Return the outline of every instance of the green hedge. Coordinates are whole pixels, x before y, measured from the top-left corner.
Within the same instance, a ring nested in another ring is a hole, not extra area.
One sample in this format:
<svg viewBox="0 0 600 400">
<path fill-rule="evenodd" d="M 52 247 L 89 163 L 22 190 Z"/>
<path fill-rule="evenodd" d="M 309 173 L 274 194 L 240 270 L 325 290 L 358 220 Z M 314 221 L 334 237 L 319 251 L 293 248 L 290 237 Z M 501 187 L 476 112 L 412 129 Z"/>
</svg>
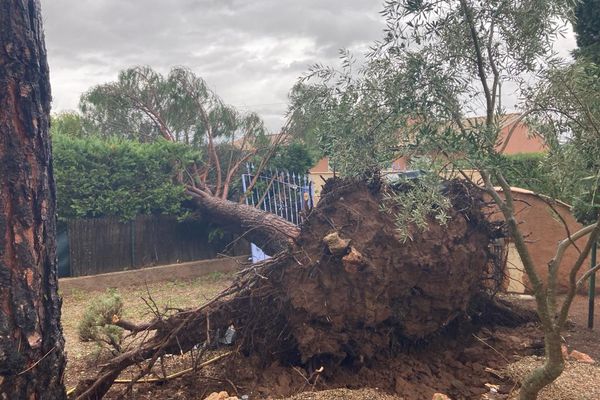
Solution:
<svg viewBox="0 0 600 400">
<path fill-rule="evenodd" d="M 162 141 L 146 144 L 117 139 L 107 140 L 92 137 L 80 138 L 59 134 L 53 136 L 54 171 L 57 190 L 57 208 L 59 219 L 111 216 L 116 216 L 125 220 L 130 219 L 139 214 L 162 214 L 181 215 L 185 212 L 181 205 L 184 197 L 184 187 L 173 180 L 183 167 L 198 159 L 200 154 L 184 145 Z"/>
<path fill-rule="evenodd" d="M 524 154 L 503 155 L 501 168 L 504 175 L 510 185 L 513 186 L 531 190 L 535 192 L 550 195 L 552 192 L 552 185 L 549 177 L 544 168 L 545 153 L 522 153 Z"/>
</svg>

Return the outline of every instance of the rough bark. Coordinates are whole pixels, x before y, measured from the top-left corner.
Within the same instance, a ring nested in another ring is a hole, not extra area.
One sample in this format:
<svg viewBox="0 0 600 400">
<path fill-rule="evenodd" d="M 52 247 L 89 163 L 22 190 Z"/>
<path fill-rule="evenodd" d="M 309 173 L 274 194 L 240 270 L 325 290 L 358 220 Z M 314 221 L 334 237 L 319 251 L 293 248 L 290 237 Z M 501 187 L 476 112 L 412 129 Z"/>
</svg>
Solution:
<svg viewBox="0 0 600 400">
<path fill-rule="evenodd" d="M 545 332 L 545 348 L 546 360 L 543 366 L 535 370 L 526 377 L 519 392 L 519 400 L 535 400 L 542 389 L 553 382 L 560 376 L 564 369 L 564 361 L 561 348 L 561 335 L 556 331 Z"/>
<path fill-rule="evenodd" d="M 55 243 L 55 193 L 51 162 L 51 149 L 49 137 L 50 86 L 39 1 L 35 0 L 3 0 L 0 4 L 0 399 L 66 399 L 62 378 L 65 366 L 64 343 L 60 323 L 60 300 L 57 294 Z"/>
<path fill-rule="evenodd" d="M 193 202 L 201 213 L 203 217 L 233 233 L 239 234 L 261 247 L 267 253 L 273 255 L 280 251 L 288 249 L 299 235 L 300 231 L 297 226 L 278 216 L 247 205 L 240 204 L 207 194 L 190 188 L 188 192 L 192 197 Z"/>
</svg>

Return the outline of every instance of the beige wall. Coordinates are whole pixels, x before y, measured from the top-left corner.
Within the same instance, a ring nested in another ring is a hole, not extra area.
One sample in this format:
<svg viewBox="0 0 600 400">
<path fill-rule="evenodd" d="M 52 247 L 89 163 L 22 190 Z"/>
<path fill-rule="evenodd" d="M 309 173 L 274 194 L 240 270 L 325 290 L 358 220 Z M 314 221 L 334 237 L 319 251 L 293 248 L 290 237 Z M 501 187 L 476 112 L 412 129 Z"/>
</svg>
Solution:
<svg viewBox="0 0 600 400">
<path fill-rule="evenodd" d="M 524 235 L 538 274 L 547 283 L 548 272 L 548 262 L 554 257 L 558 243 L 568 236 L 564 226 L 546 203 L 536 195 L 529 191 L 513 187 L 513 195 L 515 202 L 515 212 L 520 228 Z M 565 253 L 558 275 L 558 287 L 560 292 L 565 292 L 568 286 L 568 277 L 570 269 L 580 253 L 571 245 Z M 554 207 L 565 221 L 570 232 L 573 233 L 582 228 L 572 215 L 569 206 L 558 202 Z M 522 263 L 512 243 L 509 247 L 509 272 L 515 281 L 521 280 L 517 269 L 522 269 Z M 522 282 L 525 286 L 527 292 L 531 292 L 531 285 L 526 274 L 523 274 Z M 500 213 L 497 209 L 489 218 L 495 220 L 503 219 Z M 589 267 L 589 260 L 586 260 L 580 271 L 581 276 Z M 508 285 L 514 289 L 520 288 L 518 283 L 509 281 Z M 576 242 L 581 249 L 585 242 L 583 239 Z M 596 286 L 600 289 L 600 281 Z"/>
</svg>

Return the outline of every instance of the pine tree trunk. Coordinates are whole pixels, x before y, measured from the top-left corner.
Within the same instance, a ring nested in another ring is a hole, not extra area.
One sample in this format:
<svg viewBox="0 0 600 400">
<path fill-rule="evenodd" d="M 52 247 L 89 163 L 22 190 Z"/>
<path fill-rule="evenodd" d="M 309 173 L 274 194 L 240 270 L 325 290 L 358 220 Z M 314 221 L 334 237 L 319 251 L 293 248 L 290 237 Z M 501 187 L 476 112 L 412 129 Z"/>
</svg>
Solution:
<svg viewBox="0 0 600 400">
<path fill-rule="evenodd" d="M 193 201 L 204 218 L 233 233 L 239 234 L 257 245 L 266 252 L 271 255 L 288 248 L 295 240 L 299 236 L 300 230 L 297 226 L 283 218 L 250 206 L 226 200 L 206 194 L 189 191 Z"/>
<path fill-rule="evenodd" d="M 49 133 L 50 87 L 39 0 L 1 0 L 0 5 L 0 399 L 66 399 L 62 377 L 65 367 L 64 344 L 60 323 L 60 300 L 57 293 L 55 242 L 55 190 L 52 172 Z"/>
</svg>

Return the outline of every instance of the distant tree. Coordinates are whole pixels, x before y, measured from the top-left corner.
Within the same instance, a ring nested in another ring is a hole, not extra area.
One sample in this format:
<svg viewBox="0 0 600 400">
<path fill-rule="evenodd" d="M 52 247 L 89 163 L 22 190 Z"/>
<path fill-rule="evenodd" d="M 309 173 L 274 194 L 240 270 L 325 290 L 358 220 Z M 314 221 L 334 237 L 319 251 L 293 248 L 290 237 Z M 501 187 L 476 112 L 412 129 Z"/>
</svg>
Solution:
<svg viewBox="0 0 600 400">
<path fill-rule="evenodd" d="M 52 136 L 59 135 L 63 135 L 71 137 L 82 137 L 88 135 L 85 131 L 82 116 L 78 113 L 74 111 L 64 111 L 57 114 L 51 115 L 50 132 Z"/>
<path fill-rule="evenodd" d="M 327 119 L 323 117 L 334 105 L 325 103 L 328 93 L 317 86 L 297 82 L 289 93 L 289 104 L 288 108 L 289 128 L 291 135 L 295 140 L 304 144 L 314 159 L 317 160 L 328 154 L 330 144 L 328 141 L 328 127 L 321 123 Z"/>
<path fill-rule="evenodd" d="M 298 232 L 298 228 L 284 219 L 243 204 L 244 196 L 251 191 L 258 179 L 251 182 L 245 194 L 238 191 L 236 198 L 231 193 L 236 191 L 240 173 L 246 162 L 256 159 L 257 174 L 264 169 L 281 144 L 286 143 L 290 133 L 287 128 L 273 140 L 267 137 L 263 121 L 255 113 L 243 114 L 226 104 L 207 86 L 206 82 L 189 70 L 181 67 L 173 68 L 166 77 L 147 67 L 134 67 L 121 72 L 117 81 L 94 87 L 82 96 L 80 104 L 85 126 L 90 126 L 101 136 L 126 138 L 143 142 L 152 142 L 160 139 L 185 144 L 201 152 L 201 158 L 187 168 L 181 177 L 192 205 L 208 220 L 234 233 L 246 234 L 248 238 L 272 253 L 288 245 Z"/>
<path fill-rule="evenodd" d="M 289 144 L 280 146 L 268 164 L 269 167 L 277 169 L 296 173 L 305 174 L 310 168 L 314 166 L 315 160 L 308 146 L 302 142 L 293 142 Z"/>
<path fill-rule="evenodd" d="M 600 64 L 600 0 L 580 0 L 575 7 L 575 15 L 573 21 L 573 25 L 576 36 L 578 48 L 575 53 L 577 57 L 585 57 L 597 64 Z"/>
<path fill-rule="evenodd" d="M 117 81 L 95 86 L 81 96 L 80 108 L 85 120 L 95 127 L 101 136 L 122 137 L 147 142 L 161 137 L 167 140 L 179 142 L 201 147 L 210 139 L 225 141 L 246 136 L 250 142 L 266 132 L 263 123 L 256 113 L 242 114 L 231 106 L 225 104 L 208 86 L 205 81 L 198 77 L 191 71 L 182 67 L 175 67 L 165 76 L 148 67 L 139 66 L 120 71 Z"/>
<path fill-rule="evenodd" d="M 49 130 L 51 93 L 40 3 L 36 0 L 3 0 L 0 4 L 0 317 L 0 399 L 44 399 L 53 400 L 66 399 L 63 377 L 65 369 L 64 341 L 60 321 L 61 301 L 57 291 L 58 286 L 56 255 L 55 193 Z"/>
<path fill-rule="evenodd" d="M 528 93 L 528 107 L 532 110 L 543 110 L 535 113 L 531 122 L 536 125 L 536 129 L 545 137 L 550 149 L 550 156 L 546 165 L 547 173 L 555 184 L 553 193 L 559 197 L 561 193 L 573 203 L 575 216 L 582 222 L 588 224 L 594 223 L 600 216 L 600 100 L 598 96 L 600 92 L 600 67 L 586 59 L 581 59 L 569 65 L 562 65 L 549 69 L 544 75 L 544 79 Z"/>
</svg>

